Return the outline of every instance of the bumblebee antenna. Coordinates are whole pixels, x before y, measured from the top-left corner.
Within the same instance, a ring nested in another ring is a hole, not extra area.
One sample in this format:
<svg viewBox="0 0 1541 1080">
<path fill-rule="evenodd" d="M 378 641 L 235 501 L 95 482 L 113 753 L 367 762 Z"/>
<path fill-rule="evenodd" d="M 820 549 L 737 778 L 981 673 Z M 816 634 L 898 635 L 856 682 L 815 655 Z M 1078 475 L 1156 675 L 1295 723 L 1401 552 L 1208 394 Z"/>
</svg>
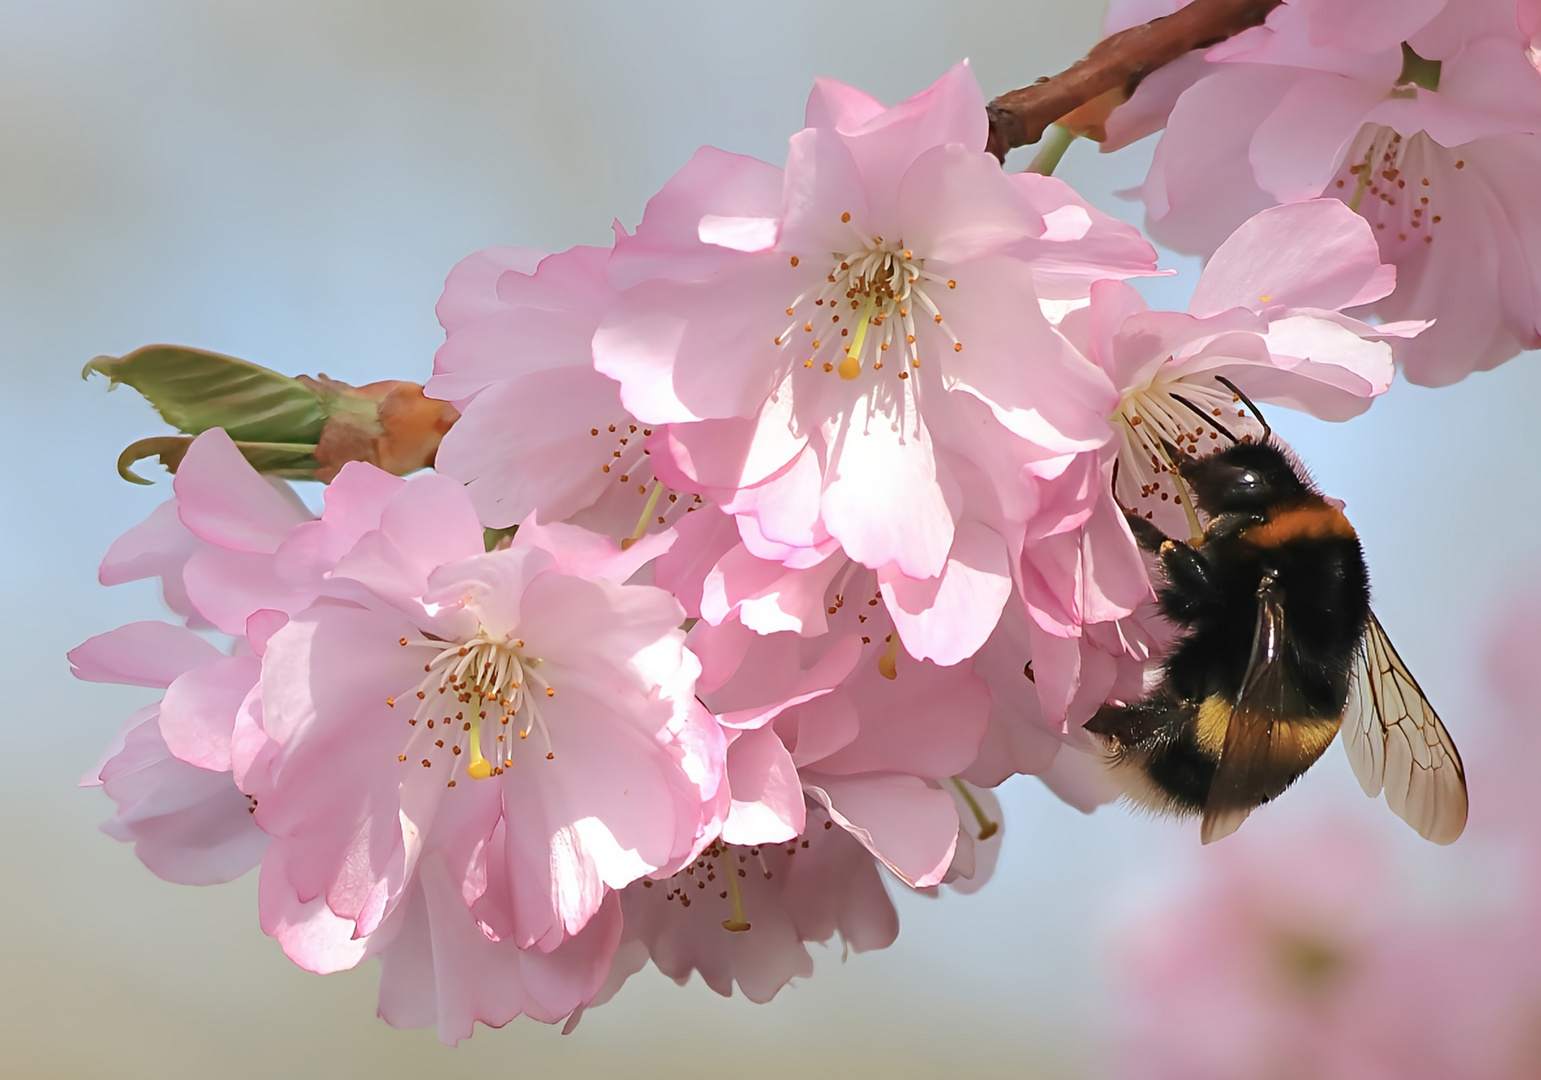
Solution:
<svg viewBox="0 0 1541 1080">
<path fill-rule="evenodd" d="M 1203 421 L 1217 429 L 1234 443 L 1238 442 L 1233 433 L 1217 420 L 1210 416 L 1206 416 L 1199 408 L 1186 398 L 1176 394 L 1170 394 L 1174 399 L 1186 407 Z"/>
<path fill-rule="evenodd" d="M 1134 512 L 1124 506 L 1119 498 L 1117 491 L 1117 485 L 1119 477 L 1120 465 L 1120 460 L 1116 457 L 1113 463 L 1110 486 L 1110 490 L 1115 503 L 1126 516 Z"/>
<path fill-rule="evenodd" d="M 1261 412 L 1257 407 L 1234 383 L 1224 376 L 1216 375 L 1216 380 L 1232 391 L 1253 413 L 1264 429 L 1263 438 L 1265 442 L 1271 437 L 1271 428 Z"/>
</svg>

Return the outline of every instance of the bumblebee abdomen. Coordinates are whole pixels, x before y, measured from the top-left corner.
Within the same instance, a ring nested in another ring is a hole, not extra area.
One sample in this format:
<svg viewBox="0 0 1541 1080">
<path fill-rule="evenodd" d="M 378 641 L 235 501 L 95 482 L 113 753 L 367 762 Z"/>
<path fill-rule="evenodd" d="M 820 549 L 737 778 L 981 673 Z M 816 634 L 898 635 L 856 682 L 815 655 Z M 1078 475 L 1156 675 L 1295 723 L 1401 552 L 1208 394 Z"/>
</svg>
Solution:
<svg viewBox="0 0 1541 1080">
<path fill-rule="evenodd" d="M 1230 706 L 1217 696 L 1198 706 L 1167 695 L 1160 695 L 1128 706 L 1104 706 L 1085 728 L 1107 738 L 1111 765 L 1130 800 L 1158 812 L 1186 815 L 1202 813 L 1213 781 Z"/>
<path fill-rule="evenodd" d="M 1085 727 L 1108 740 L 1111 766 L 1129 801 L 1160 813 L 1197 816 L 1211 809 L 1211 793 L 1233 714 L 1232 701 L 1216 693 L 1194 704 L 1162 695 L 1129 706 L 1105 706 Z M 1337 734 L 1341 723 L 1341 705 L 1337 714 L 1328 717 L 1305 715 L 1282 716 L 1272 724 L 1270 751 L 1250 778 L 1255 785 L 1246 802 L 1253 807 L 1268 801 L 1294 783 L 1321 755 Z"/>
</svg>

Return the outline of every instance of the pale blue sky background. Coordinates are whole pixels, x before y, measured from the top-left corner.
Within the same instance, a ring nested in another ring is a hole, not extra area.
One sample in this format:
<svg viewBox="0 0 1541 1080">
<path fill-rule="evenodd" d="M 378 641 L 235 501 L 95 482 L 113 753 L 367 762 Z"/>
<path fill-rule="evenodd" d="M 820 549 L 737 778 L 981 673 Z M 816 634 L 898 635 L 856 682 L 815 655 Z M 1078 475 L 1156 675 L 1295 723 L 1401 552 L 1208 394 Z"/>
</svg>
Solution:
<svg viewBox="0 0 1541 1080">
<path fill-rule="evenodd" d="M 106 544 L 169 493 L 123 484 L 111 466 L 121 446 L 160 427 L 142 402 L 77 378 L 84 361 L 159 340 L 216 348 L 294 373 L 322 371 L 343 379 L 424 378 L 441 335 L 432 313 L 445 273 L 461 255 L 493 242 L 553 248 L 608 240 L 611 218 L 634 224 L 647 197 L 703 142 L 780 162 L 814 74 L 834 75 L 894 102 L 969 55 L 988 97 L 1065 66 L 1095 40 L 1099 10 L 1070 0 L 987 3 L 535 3 L 318 0 L 257 4 L 163 0 L 28 3 L 0 0 L 0 422 L 11 461 L 0 497 L 5 710 L 0 780 L 0 1073 L 55 1077 L 488 1076 L 772 1077 L 853 1075 L 1095 1076 L 1104 1015 L 1100 948 L 1110 925 L 1197 853 L 1195 831 L 1109 809 L 1084 819 L 1026 780 L 1006 788 L 1006 845 L 995 881 L 977 897 L 900 898 L 902 938 L 886 953 L 821 960 L 819 973 L 762 1008 L 643 974 L 569 1037 L 523 1021 L 445 1051 L 428 1032 L 397 1033 L 373 1017 L 374 968 L 323 979 L 295 970 L 256 928 L 253 879 L 203 891 L 163 884 L 95 828 L 108 802 L 73 786 L 143 692 L 73 683 L 62 654 L 86 636 L 160 611 L 150 587 L 98 588 L 93 573 Z M 1484 613 L 1534 567 L 1541 517 L 1531 446 L 1541 374 L 1530 357 L 1438 393 L 1400 385 L 1365 418 L 1339 428 L 1273 414 L 1328 491 L 1343 498 L 1368 547 L 1381 617 L 1461 738 L 1480 741 L 1484 699 L 1476 676 Z M 1470 852 L 1425 848 L 1382 807 L 1360 798 L 1337 750 L 1270 814 L 1307 814 L 1327 804 L 1376 822 L 1432 896 L 1468 888 Z M 1137 181 L 1147 146 L 1107 160 L 1076 145 L 1059 172 L 1110 212 L 1137 216 L 1111 192 Z M 1149 294 L 1183 307 L 1193 265 L 1152 287 Z"/>
</svg>

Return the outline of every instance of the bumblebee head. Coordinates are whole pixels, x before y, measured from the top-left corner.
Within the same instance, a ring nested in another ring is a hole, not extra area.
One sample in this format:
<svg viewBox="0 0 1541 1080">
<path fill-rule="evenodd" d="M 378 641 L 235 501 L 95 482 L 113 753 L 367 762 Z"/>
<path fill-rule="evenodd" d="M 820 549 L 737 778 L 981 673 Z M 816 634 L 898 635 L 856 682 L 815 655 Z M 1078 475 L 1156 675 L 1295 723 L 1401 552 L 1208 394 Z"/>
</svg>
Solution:
<svg viewBox="0 0 1541 1080">
<path fill-rule="evenodd" d="M 1263 510 L 1282 499 L 1309 491 L 1309 486 L 1280 447 L 1271 440 L 1260 442 L 1239 442 L 1203 458 L 1187 458 L 1179 463 L 1180 475 L 1193 492 L 1198 505 L 1211 517 L 1221 513 Z"/>
</svg>

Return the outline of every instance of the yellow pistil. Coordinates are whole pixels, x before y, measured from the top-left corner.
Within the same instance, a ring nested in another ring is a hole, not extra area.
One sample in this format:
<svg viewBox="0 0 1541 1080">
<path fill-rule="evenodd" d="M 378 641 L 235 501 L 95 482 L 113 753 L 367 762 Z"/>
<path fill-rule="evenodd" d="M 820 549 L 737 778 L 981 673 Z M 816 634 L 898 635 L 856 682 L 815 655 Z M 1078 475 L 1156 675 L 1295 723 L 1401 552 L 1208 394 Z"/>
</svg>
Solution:
<svg viewBox="0 0 1541 1080">
<path fill-rule="evenodd" d="M 874 295 L 870 293 L 866 298 L 859 317 L 859 323 L 853 340 L 839 366 L 839 375 L 846 380 L 854 380 L 861 372 L 861 354 L 876 301 Z"/>
<path fill-rule="evenodd" d="M 746 913 L 738 881 L 738 870 L 732 860 L 732 848 L 725 848 L 723 858 L 727 876 L 732 910 L 731 918 L 723 921 L 722 925 L 725 930 L 736 933 L 751 930 L 751 925 L 746 918 Z"/>
<path fill-rule="evenodd" d="M 661 481 L 655 481 L 654 487 L 635 526 L 632 534 L 628 537 L 621 540 L 620 544 L 621 550 L 626 550 L 644 536 L 650 519 L 653 515 L 662 493 L 664 486 Z"/>
<path fill-rule="evenodd" d="M 481 749 L 480 726 L 481 722 L 480 715 L 482 700 L 479 696 L 473 700 L 473 710 L 470 717 L 469 750 L 471 758 L 466 770 L 469 777 L 478 780 L 490 778 L 493 774 L 492 764 L 485 759 Z"/>
</svg>

